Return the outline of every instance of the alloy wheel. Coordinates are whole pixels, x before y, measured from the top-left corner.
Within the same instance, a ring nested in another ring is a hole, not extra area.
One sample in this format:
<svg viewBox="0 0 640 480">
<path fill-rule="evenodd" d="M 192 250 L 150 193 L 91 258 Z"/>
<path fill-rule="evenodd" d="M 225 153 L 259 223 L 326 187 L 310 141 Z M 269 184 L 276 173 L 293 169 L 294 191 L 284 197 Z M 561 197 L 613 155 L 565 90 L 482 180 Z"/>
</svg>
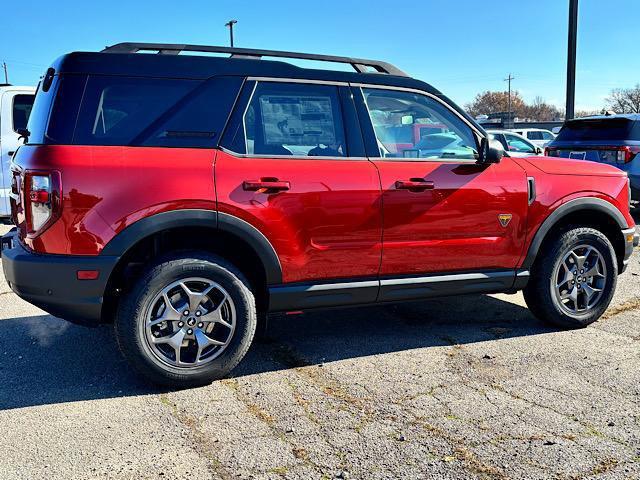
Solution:
<svg viewBox="0 0 640 480">
<path fill-rule="evenodd" d="M 199 367 L 219 357 L 229 344 L 234 334 L 236 323 L 236 309 L 228 292 L 220 284 L 208 279 L 195 277 L 173 282 L 162 289 L 153 300 L 145 318 L 144 330 L 146 342 L 155 356 L 162 362 L 174 367 L 187 368 Z"/>
<path fill-rule="evenodd" d="M 607 270 L 603 255 L 596 247 L 583 244 L 569 249 L 562 257 L 561 261 L 556 265 L 551 281 L 551 285 L 556 301 L 565 312 L 571 315 L 581 315 L 588 312 L 594 308 L 602 298 L 606 283 Z"/>
</svg>

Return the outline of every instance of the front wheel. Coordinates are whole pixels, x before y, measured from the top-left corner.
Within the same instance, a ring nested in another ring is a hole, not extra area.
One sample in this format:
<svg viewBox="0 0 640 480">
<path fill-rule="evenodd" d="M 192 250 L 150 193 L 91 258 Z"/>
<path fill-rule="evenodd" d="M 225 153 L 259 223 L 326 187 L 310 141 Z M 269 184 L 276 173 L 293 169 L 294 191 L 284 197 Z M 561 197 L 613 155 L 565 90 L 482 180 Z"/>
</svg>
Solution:
<svg viewBox="0 0 640 480">
<path fill-rule="evenodd" d="M 245 355 L 253 339 L 256 327 L 256 313 L 254 297 L 245 278 L 237 269 L 222 258 L 203 252 L 189 252 L 181 255 L 163 259 L 149 268 L 136 283 L 135 287 L 121 301 L 115 322 L 116 337 L 122 353 L 137 370 L 154 383 L 175 387 L 188 387 L 206 384 L 227 375 Z"/>
<path fill-rule="evenodd" d="M 614 294 L 618 273 L 615 253 L 611 243 L 606 236 L 597 230 L 590 228 L 573 228 L 559 235 L 540 252 L 540 256 L 532 269 L 530 281 L 524 291 L 524 296 L 529 309 L 540 319 L 562 327 L 575 328 L 584 327 L 598 320 L 608 307 Z"/>
</svg>

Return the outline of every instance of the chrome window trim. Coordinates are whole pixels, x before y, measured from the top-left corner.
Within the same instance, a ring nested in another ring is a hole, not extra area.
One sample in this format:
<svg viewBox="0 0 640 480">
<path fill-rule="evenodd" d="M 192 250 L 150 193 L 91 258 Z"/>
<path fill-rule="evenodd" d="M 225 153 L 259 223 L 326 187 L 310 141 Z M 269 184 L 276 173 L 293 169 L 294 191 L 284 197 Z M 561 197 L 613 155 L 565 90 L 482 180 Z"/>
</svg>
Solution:
<svg viewBox="0 0 640 480">
<path fill-rule="evenodd" d="M 347 87 L 349 84 L 348 82 L 307 79 L 284 78 L 282 77 L 255 77 L 247 77 L 246 81 L 267 82 L 292 83 L 307 84 L 311 84 L 330 85 Z"/>
<path fill-rule="evenodd" d="M 365 157 L 340 157 L 322 156 L 306 156 L 284 155 L 268 155 L 246 154 L 238 153 L 219 145 L 218 149 L 223 152 L 237 158 L 249 158 L 272 159 L 306 160 L 311 160 L 316 159 L 323 160 L 346 161 L 369 161 L 369 158 Z"/>
</svg>

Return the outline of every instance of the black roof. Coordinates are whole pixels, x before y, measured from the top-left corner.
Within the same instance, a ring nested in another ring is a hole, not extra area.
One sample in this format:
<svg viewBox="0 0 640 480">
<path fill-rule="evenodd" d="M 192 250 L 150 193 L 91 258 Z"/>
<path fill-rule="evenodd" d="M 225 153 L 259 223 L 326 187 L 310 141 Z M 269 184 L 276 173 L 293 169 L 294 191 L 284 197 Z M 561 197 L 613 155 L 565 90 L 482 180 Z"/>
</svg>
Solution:
<svg viewBox="0 0 640 480">
<path fill-rule="evenodd" d="M 258 76 L 376 84 L 414 88 L 440 94 L 437 90 L 425 83 L 408 76 L 394 66 L 384 62 L 343 57 L 248 49 L 233 49 L 226 47 L 197 47 L 202 49 L 209 48 L 216 52 L 231 53 L 231 57 L 217 57 L 202 55 L 190 55 L 135 53 L 140 50 L 147 51 L 146 45 L 180 48 L 198 46 L 159 44 L 119 44 L 99 52 L 73 52 L 58 58 L 53 65 L 57 73 L 78 73 L 195 79 L 206 79 L 216 75 L 229 75 Z M 379 71 L 365 73 L 361 71 L 351 72 L 302 68 L 283 61 L 265 60 L 260 59 L 262 55 L 346 63 L 350 63 L 355 66 L 372 66 Z M 185 48 L 188 51 L 204 51 Z"/>
<path fill-rule="evenodd" d="M 166 44 L 150 44 L 122 43 L 107 48 L 101 52 L 73 52 L 59 57 L 52 65 L 56 74 L 73 74 L 117 75 L 204 80 L 216 75 L 221 75 L 284 78 L 357 83 L 411 88 L 427 92 L 442 98 L 481 130 L 476 121 L 462 109 L 429 84 L 410 77 L 395 66 L 385 62 L 344 57 L 237 48 Z M 356 71 L 350 72 L 320 69 L 302 68 L 287 62 L 261 59 L 262 56 L 296 58 L 351 64 Z M 177 55 L 182 51 L 230 53 L 231 57 L 219 57 L 204 55 Z M 158 53 L 137 53 L 155 49 Z M 368 71 L 366 67 L 372 67 L 376 72 Z"/>
</svg>

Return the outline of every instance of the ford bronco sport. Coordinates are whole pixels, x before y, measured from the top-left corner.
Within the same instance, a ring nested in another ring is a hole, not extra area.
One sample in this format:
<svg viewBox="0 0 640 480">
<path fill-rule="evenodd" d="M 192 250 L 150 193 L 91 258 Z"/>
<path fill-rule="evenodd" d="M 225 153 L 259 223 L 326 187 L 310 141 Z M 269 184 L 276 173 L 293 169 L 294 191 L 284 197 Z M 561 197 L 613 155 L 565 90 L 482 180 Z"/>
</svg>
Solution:
<svg viewBox="0 0 640 480">
<path fill-rule="evenodd" d="M 436 296 L 523 291 L 528 305 L 537 317 L 564 327 L 582 327 L 598 319 L 610 303 L 619 273 L 623 271 L 638 239 L 629 209 L 629 182 L 625 173 L 607 165 L 572 160 L 511 158 L 489 145 L 486 132 L 467 114 L 437 90 L 382 61 L 222 47 L 132 43 L 115 45 L 101 52 L 68 54 L 55 61 L 40 82 L 26 140 L 13 159 L 11 205 L 16 228 L 2 239 L 2 264 L 7 281 L 16 294 L 56 316 L 89 326 L 113 322 L 122 354 L 153 382 L 177 386 L 204 384 L 227 374 L 241 361 L 267 313 L 342 306 L 417 300 Z M 263 56 L 336 62 L 353 66 L 355 72 L 307 69 Z"/>
</svg>

